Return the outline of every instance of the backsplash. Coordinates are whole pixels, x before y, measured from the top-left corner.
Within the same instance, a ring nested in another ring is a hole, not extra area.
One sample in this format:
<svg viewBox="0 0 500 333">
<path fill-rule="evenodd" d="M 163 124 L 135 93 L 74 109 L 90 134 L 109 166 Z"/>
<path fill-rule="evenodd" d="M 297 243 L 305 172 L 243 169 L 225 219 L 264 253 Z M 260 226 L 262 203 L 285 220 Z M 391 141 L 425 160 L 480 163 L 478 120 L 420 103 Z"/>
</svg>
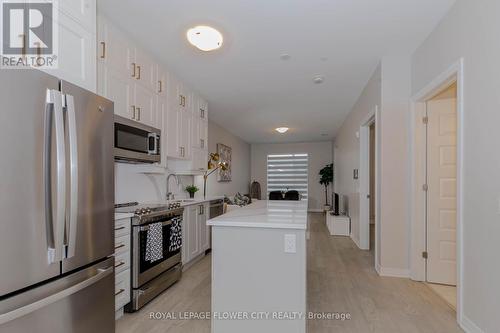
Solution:
<svg viewBox="0 0 500 333">
<path fill-rule="evenodd" d="M 166 197 L 166 176 L 171 173 L 168 171 L 164 174 L 149 174 L 139 173 L 137 165 L 122 163 L 115 163 L 115 203 L 123 203 L 135 201 L 140 202 L 153 202 L 164 201 Z M 183 190 L 187 186 L 193 184 L 193 176 L 179 176 L 180 185 L 176 184 L 175 179 L 170 178 L 170 190 L 175 196 L 175 198 L 184 198 L 189 195 Z"/>
</svg>

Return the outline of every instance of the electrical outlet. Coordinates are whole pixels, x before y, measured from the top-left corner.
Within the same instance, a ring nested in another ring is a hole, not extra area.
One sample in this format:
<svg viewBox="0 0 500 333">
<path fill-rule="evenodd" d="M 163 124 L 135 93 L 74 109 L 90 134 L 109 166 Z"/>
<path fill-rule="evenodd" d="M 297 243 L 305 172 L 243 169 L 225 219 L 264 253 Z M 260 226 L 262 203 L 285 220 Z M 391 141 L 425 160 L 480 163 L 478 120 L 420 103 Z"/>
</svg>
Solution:
<svg viewBox="0 0 500 333">
<path fill-rule="evenodd" d="M 287 253 L 296 253 L 296 235 L 294 234 L 285 234 L 284 239 L 284 252 Z"/>
</svg>

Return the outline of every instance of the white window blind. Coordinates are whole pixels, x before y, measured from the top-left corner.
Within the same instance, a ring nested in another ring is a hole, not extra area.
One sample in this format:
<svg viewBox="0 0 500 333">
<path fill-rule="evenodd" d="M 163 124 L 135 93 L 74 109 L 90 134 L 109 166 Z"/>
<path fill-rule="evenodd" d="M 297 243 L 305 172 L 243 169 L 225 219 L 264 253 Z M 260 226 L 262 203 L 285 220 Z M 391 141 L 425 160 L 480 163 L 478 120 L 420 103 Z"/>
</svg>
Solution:
<svg viewBox="0 0 500 333">
<path fill-rule="evenodd" d="M 282 191 L 297 190 L 300 194 L 302 200 L 307 200 L 308 192 L 308 154 L 273 154 L 267 156 L 267 190 L 268 198 L 271 191 Z"/>
</svg>

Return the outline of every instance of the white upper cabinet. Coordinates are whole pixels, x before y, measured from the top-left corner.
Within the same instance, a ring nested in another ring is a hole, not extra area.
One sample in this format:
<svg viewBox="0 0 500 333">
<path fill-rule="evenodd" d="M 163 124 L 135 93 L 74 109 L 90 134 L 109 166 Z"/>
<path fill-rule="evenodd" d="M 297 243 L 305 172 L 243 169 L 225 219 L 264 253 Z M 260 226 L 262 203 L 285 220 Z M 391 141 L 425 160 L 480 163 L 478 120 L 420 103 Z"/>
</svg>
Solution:
<svg viewBox="0 0 500 333">
<path fill-rule="evenodd" d="M 135 109 L 135 120 L 145 124 L 153 127 L 160 128 L 162 123 L 157 124 L 156 95 L 153 91 L 135 82 L 134 87 L 134 92 L 133 97 L 130 103 L 132 105 L 132 109 Z"/>
<path fill-rule="evenodd" d="M 167 167 L 167 158 L 169 168 L 179 172 L 195 172 L 199 173 L 206 170 L 206 166 L 208 150 L 207 144 L 208 118 L 206 102 L 157 62 L 146 52 L 129 39 L 126 33 L 114 26 L 105 16 L 99 15 L 97 19 L 97 36 L 95 52 L 97 61 L 97 92 L 115 103 L 115 114 L 161 129 L 162 133 L 161 144 L 162 166 Z M 74 3 L 81 3 L 85 2 L 75 0 Z"/>
<path fill-rule="evenodd" d="M 156 82 L 157 76 L 157 65 L 145 52 L 138 48 L 136 48 L 131 64 L 132 68 L 132 76 L 140 86 L 141 85 L 148 90 L 155 93 L 157 92 L 157 86 Z"/>
<path fill-rule="evenodd" d="M 60 11 L 79 23 L 83 26 L 89 31 L 95 34 L 96 24 L 96 0 L 64 0 L 58 2 L 60 7 Z"/>
<path fill-rule="evenodd" d="M 74 0 L 72 1 L 59 1 L 58 14 L 55 22 L 58 26 L 58 51 L 57 58 L 58 66 L 54 69 L 42 69 L 43 71 L 96 93 L 96 24 L 96 4 L 95 0 Z"/>
</svg>

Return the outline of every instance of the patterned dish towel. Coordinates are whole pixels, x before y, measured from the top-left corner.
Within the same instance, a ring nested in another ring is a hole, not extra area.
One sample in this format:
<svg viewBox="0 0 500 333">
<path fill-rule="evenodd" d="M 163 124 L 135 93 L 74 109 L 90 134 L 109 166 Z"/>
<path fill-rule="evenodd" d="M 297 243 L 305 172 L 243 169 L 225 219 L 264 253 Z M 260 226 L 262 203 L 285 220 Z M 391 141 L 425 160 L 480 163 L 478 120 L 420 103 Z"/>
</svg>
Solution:
<svg viewBox="0 0 500 333">
<path fill-rule="evenodd" d="M 154 262 L 163 259 L 163 222 L 159 222 L 157 223 L 153 223 L 149 225 L 149 229 L 147 231 L 146 252 L 145 257 L 145 261 Z"/>
<path fill-rule="evenodd" d="M 172 218 L 172 222 L 170 232 L 170 239 L 169 252 L 173 252 L 178 250 L 181 248 L 182 244 L 182 216 Z"/>
</svg>

